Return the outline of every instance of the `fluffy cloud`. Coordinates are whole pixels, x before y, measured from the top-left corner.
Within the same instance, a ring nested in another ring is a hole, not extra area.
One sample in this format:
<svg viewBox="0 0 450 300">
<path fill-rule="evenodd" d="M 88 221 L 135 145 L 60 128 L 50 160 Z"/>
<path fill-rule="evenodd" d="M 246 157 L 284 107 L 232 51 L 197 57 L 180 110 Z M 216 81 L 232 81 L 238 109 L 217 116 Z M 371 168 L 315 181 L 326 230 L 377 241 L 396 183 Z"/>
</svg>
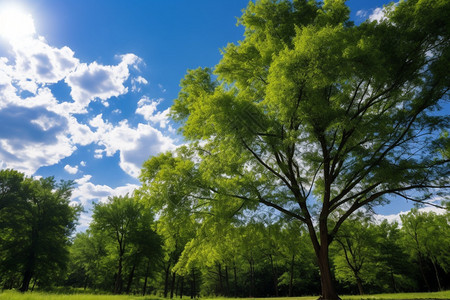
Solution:
<svg viewBox="0 0 450 300">
<path fill-rule="evenodd" d="M 77 69 L 66 77 L 65 81 L 71 88 L 71 95 L 74 101 L 81 106 L 80 109 L 84 109 L 92 100 L 98 99 L 102 100 L 105 105 L 107 105 L 106 99 L 124 94 L 128 92 L 128 88 L 124 86 L 124 83 L 128 78 L 130 74 L 129 69 L 130 65 L 135 66 L 141 61 L 140 58 L 133 54 L 120 55 L 121 61 L 117 66 L 107 66 L 101 65 L 96 62 L 89 64 L 80 64 Z"/>
<path fill-rule="evenodd" d="M 70 174 L 77 174 L 79 170 L 78 171 L 78 166 L 75 166 L 73 167 L 69 165 L 65 165 L 64 170 Z"/>
<path fill-rule="evenodd" d="M 380 223 L 384 220 L 386 220 L 391 223 L 396 222 L 400 224 L 401 225 L 402 224 L 401 220 L 401 216 L 406 214 L 410 212 L 408 211 L 402 211 L 396 214 L 385 215 L 381 215 L 375 214 L 374 217 L 376 222 Z M 421 212 L 433 212 L 437 214 L 443 214 L 447 212 L 447 210 L 446 209 L 442 209 L 434 206 L 429 205 L 418 209 Z M 431 203 L 438 202 L 440 201 L 438 200 L 432 200 Z"/>
<path fill-rule="evenodd" d="M 12 47 L 14 52 L 15 62 L 13 69 L 12 67 L 13 76 L 16 80 L 20 80 L 18 84 L 21 89 L 34 93 L 36 92 L 37 84 L 46 84 L 55 83 L 64 78 L 74 70 L 80 62 L 74 57 L 74 53 L 69 47 L 55 48 L 48 45 L 43 38 L 36 39 L 30 38 L 20 40 L 14 41 Z"/>
<path fill-rule="evenodd" d="M 138 93 L 148 82 L 144 77 L 137 75 L 142 60 L 134 54 L 118 55 L 118 63 L 114 65 L 103 65 L 97 62 L 80 62 L 72 49 L 66 46 L 59 48 L 51 46 L 43 37 L 39 37 L 34 33 L 20 38 L 8 40 L 9 44 L 2 44 L 0 50 L 0 168 L 13 168 L 32 176 L 41 167 L 58 165 L 62 159 L 72 156 L 76 151 L 78 156 L 93 152 L 94 158 L 101 159 L 104 155 L 109 156 L 119 153 L 121 168 L 129 175 L 137 177 L 142 164 L 148 157 L 175 148 L 173 140 L 154 128 L 155 124 L 162 128 L 166 128 L 168 110 L 159 113 L 156 108 L 159 101 L 153 105 L 150 100 L 140 102 L 137 113 L 144 116 L 146 124 L 139 123 L 131 125 L 127 120 L 112 123 L 103 119 L 103 115 L 110 116 L 114 120 L 120 119 L 123 110 L 116 108 L 110 111 L 104 108 L 112 97 L 123 95 L 131 91 Z M 130 193 L 139 186 L 131 183 L 115 188 L 105 185 L 93 184 L 91 175 L 86 175 L 76 180 L 76 187 L 73 193 L 73 203 L 80 203 L 89 209 L 89 201 L 106 201 L 108 197 Z M 81 167 L 84 172 L 89 172 L 88 164 L 83 160 L 78 166 L 64 165 L 64 171 L 72 175 L 79 174 Z M 80 220 L 82 228 L 86 228 L 91 219 L 89 212 L 82 214 Z M 101 101 L 104 105 L 91 105 L 92 101 Z"/>
<path fill-rule="evenodd" d="M 139 114 L 143 116 L 145 120 L 157 125 L 161 128 L 166 128 L 170 120 L 169 119 L 170 108 L 163 111 L 158 111 L 157 108 L 161 101 L 161 99 L 156 100 L 152 100 L 147 97 L 144 97 L 138 101 L 138 107 L 136 110 L 136 114 Z"/>
<path fill-rule="evenodd" d="M 96 128 L 97 142 L 100 146 L 104 146 L 104 149 L 96 149 L 96 155 L 100 158 L 104 152 L 107 156 L 111 156 L 120 150 L 120 166 L 125 172 L 134 177 L 138 176 L 143 162 L 148 159 L 150 155 L 155 155 L 161 152 L 167 151 L 175 148 L 174 142 L 171 138 L 164 136 L 161 132 L 147 124 L 139 124 L 134 128 L 129 125 L 127 121 L 120 122 L 118 126 L 114 126 L 110 123 L 103 120 L 102 115 L 98 115 L 89 123 L 92 127 Z"/>
<path fill-rule="evenodd" d="M 65 134 L 65 130 L 67 127 L 67 120 L 63 117 L 43 107 L 37 107 L 31 108 L 16 106 L 9 106 L 0 110 L 0 144 L 0 162 L 9 168 L 13 168 L 31 175 L 40 167 L 56 164 L 63 158 L 71 155 L 76 148 Z"/>
<path fill-rule="evenodd" d="M 163 142 L 162 149 L 166 148 L 167 140 L 160 134 L 155 134 L 154 130 L 148 126 L 134 129 L 124 124 L 117 126 L 108 123 L 106 127 L 94 133 L 88 123 L 82 122 L 83 118 L 75 117 L 75 113 L 87 113 L 87 108 L 91 101 L 99 99 L 106 105 L 109 98 L 129 92 L 125 84 L 130 75 L 130 66 L 136 69 L 141 59 L 133 54 L 118 56 L 120 61 L 117 65 L 107 66 L 96 63 L 81 63 L 69 47 L 56 48 L 49 45 L 44 38 L 30 35 L 20 39 L 11 39 L 9 57 L 0 57 L 0 125 L 2 129 L 0 133 L 0 163 L 2 167 L 14 168 L 31 175 L 40 167 L 56 164 L 63 158 L 70 156 L 78 147 L 96 143 L 106 146 L 106 150 L 96 151 L 96 156 L 101 158 L 103 151 L 108 155 L 117 151 L 130 151 L 136 147 L 142 147 L 140 142 L 152 135 L 154 143 Z M 71 89 L 71 99 L 57 100 L 51 90 L 52 85 L 64 81 Z M 134 76 L 131 85 L 148 84 L 147 80 L 141 76 Z M 134 173 L 134 163 L 124 162 L 128 171 Z M 120 115 L 121 110 L 117 109 L 116 114 Z M 65 171 L 74 172 L 72 168 Z M 117 148 L 114 143 L 120 144 Z"/>
<path fill-rule="evenodd" d="M 375 8 L 371 14 L 369 16 L 369 20 L 372 21 L 377 21 L 379 22 L 385 19 L 385 15 L 386 11 L 382 8 Z"/>
<path fill-rule="evenodd" d="M 139 76 L 131 79 L 132 89 L 133 92 L 139 92 L 141 90 L 140 85 L 144 85 L 148 84 L 148 81 L 144 78 L 141 76 Z"/>
<path fill-rule="evenodd" d="M 122 196 L 128 193 L 131 195 L 135 189 L 136 189 L 140 186 L 133 184 L 129 184 L 122 186 L 114 188 L 106 185 L 96 185 L 91 182 L 92 176 L 90 175 L 86 175 L 74 181 L 77 185 L 72 194 L 72 198 L 74 202 L 78 202 L 85 206 L 91 201 L 98 202 L 96 201 L 105 202 L 108 200 L 108 197 L 117 196 Z"/>
</svg>

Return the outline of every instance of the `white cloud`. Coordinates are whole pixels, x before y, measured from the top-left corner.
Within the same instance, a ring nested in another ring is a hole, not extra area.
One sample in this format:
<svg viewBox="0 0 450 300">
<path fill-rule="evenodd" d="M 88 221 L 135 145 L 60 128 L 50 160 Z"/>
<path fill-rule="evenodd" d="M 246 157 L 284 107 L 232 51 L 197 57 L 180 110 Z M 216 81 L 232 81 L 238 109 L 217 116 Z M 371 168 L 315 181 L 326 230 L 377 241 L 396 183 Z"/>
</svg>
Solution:
<svg viewBox="0 0 450 300">
<path fill-rule="evenodd" d="M 365 10 L 360 10 L 356 12 L 356 16 L 360 18 L 364 18 L 367 16 L 368 12 Z"/>
<path fill-rule="evenodd" d="M 104 149 L 95 149 L 97 159 L 102 157 L 104 152 L 108 157 L 113 155 L 120 150 L 120 166 L 125 172 L 134 177 L 138 176 L 143 162 L 148 159 L 150 155 L 155 155 L 161 152 L 170 150 L 175 148 L 174 142 L 171 138 L 164 136 L 161 132 L 147 124 L 139 124 L 134 128 L 130 126 L 126 120 L 120 122 L 118 126 L 113 126 L 110 122 L 105 122 L 101 114 L 92 119 L 89 124 L 96 129 L 97 142 L 100 146 L 104 146 Z"/>
<path fill-rule="evenodd" d="M 88 229 L 90 224 L 92 221 L 92 212 L 87 212 L 89 213 L 83 212 L 82 211 L 78 219 L 77 232 L 84 232 Z"/>
<path fill-rule="evenodd" d="M 391 223 L 396 222 L 400 224 L 401 225 L 402 224 L 401 219 L 401 215 L 405 215 L 411 211 L 402 211 L 396 214 L 384 215 L 376 214 L 375 213 L 374 218 L 376 222 L 380 223 L 384 220 L 386 220 Z M 447 212 L 447 210 L 445 209 L 441 209 L 437 207 L 429 205 L 426 206 L 418 209 L 418 211 L 423 212 L 433 212 L 437 214 L 443 214 Z M 439 200 L 432 200 L 431 204 Z"/>
<path fill-rule="evenodd" d="M 375 21 L 379 22 L 385 19 L 385 15 L 386 11 L 382 8 L 375 8 L 371 14 L 369 16 L 369 20 L 371 21 Z"/>
<path fill-rule="evenodd" d="M 75 179 L 76 187 L 73 191 L 72 196 L 72 201 L 81 203 L 84 207 L 88 202 L 92 201 L 96 202 L 99 201 L 105 203 L 108 199 L 108 197 L 117 196 L 122 196 L 128 193 L 131 195 L 135 189 L 139 188 L 139 186 L 134 184 L 129 184 L 113 188 L 107 185 L 96 185 L 91 182 L 92 176 L 90 175 L 84 175 L 84 176 L 76 180 Z"/>
<path fill-rule="evenodd" d="M 131 79 L 132 89 L 133 92 L 139 92 L 141 89 L 139 85 L 144 85 L 148 84 L 148 81 L 144 78 L 141 76 L 136 77 Z"/>
<path fill-rule="evenodd" d="M 138 107 L 136 110 L 136 114 L 139 114 L 143 116 L 145 120 L 157 125 L 161 128 L 166 128 L 171 119 L 169 119 L 170 107 L 163 111 L 157 111 L 157 107 L 163 99 L 152 100 L 147 97 L 143 97 L 138 103 Z"/>
<path fill-rule="evenodd" d="M 76 150 L 76 146 L 72 144 L 66 133 L 68 123 L 66 118 L 53 112 L 42 106 L 31 108 L 11 105 L 0 110 L 0 144 L 0 162 L 10 168 L 17 169 L 31 176 L 39 167 L 52 165 L 57 163 L 63 158 L 69 156 Z"/>
<path fill-rule="evenodd" d="M 13 77 L 18 80 L 20 88 L 35 93 L 36 84 L 44 84 L 55 83 L 66 77 L 70 73 L 74 70 L 80 61 L 74 57 L 74 52 L 68 47 L 57 48 L 49 46 L 42 38 L 39 39 L 27 38 L 12 42 L 12 46 L 15 58 L 15 64 L 13 70 Z"/>
<path fill-rule="evenodd" d="M 75 71 L 70 74 L 65 78 L 65 82 L 71 87 L 71 95 L 72 97 L 78 105 L 79 111 L 83 111 L 92 100 L 99 99 L 107 106 L 107 99 L 124 94 L 128 92 L 128 88 L 124 86 L 124 83 L 128 78 L 130 74 L 129 70 L 129 66 L 135 66 L 142 60 L 134 54 L 127 54 L 119 57 L 123 60 L 118 65 L 114 66 L 109 66 L 101 65 L 96 62 L 89 64 L 84 63 L 79 65 Z"/>
<path fill-rule="evenodd" d="M 372 12 L 369 16 L 369 18 L 368 18 L 370 22 L 375 21 L 379 22 L 383 21 L 387 19 L 386 14 L 396 7 L 397 6 L 399 2 L 395 2 L 395 3 L 390 4 L 381 8 L 381 7 L 376 8 L 372 10 Z"/>
<path fill-rule="evenodd" d="M 65 165 L 64 170 L 70 174 L 77 174 L 79 170 L 78 171 L 78 166 L 75 166 L 73 167 L 69 165 Z"/>
<path fill-rule="evenodd" d="M 139 87 L 149 83 L 144 77 L 132 75 L 132 70 L 139 70 L 138 66 L 142 63 L 141 59 L 133 54 L 118 56 L 119 61 L 117 65 L 102 65 L 97 62 L 80 62 L 73 50 L 66 46 L 59 48 L 51 46 L 44 38 L 33 34 L 20 39 L 10 39 L 8 57 L 0 57 L 0 167 L 13 168 L 32 176 L 41 166 L 50 166 L 58 163 L 64 158 L 71 156 L 79 147 L 96 144 L 100 147 L 94 150 L 94 157 L 98 159 L 120 152 L 120 167 L 127 173 L 134 177 L 138 176 L 141 165 L 149 156 L 175 148 L 174 141 L 152 126 L 172 129 L 168 124 L 168 109 L 161 112 L 156 110 L 160 100 L 153 102 L 147 98 L 139 102 L 137 113 L 142 115 L 148 124 L 131 125 L 126 121 L 115 124 L 103 120 L 103 114 L 98 114 L 94 119 L 87 114 L 93 108 L 88 106 L 92 101 L 101 100 L 106 106 L 110 98 L 127 93 L 130 88 L 138 91 Z M 54 84 L 67 84 L 72 99 L 57 99 L 52 91 Z M 64 170 L 71 174 L 78 174 L 79 166 L 65 165 Z M 83 187 L 99 192 L 100 188 L 86 183 Z M 122 111 L 116 107 L 112 112 L 115 118 Z M 79 163 L 83 167 L 87 164 Z"/>
</svg>

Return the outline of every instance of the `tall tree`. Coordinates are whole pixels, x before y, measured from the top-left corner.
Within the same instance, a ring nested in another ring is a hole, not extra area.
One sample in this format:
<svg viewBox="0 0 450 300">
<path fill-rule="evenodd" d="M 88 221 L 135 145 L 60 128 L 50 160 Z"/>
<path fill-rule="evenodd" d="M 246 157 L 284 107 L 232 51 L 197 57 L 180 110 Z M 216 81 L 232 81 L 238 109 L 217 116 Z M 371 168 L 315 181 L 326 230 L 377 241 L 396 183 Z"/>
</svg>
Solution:
<svg viewBox="0 0 450 300">
<path fill-rule="evenodd" d="M 124 291 L 124 287 L 125 275 L 128 275 L 125 284 L 125 291 L 129 293 L 132 284 L 136 269 L 144 258 L 149 265 L 149 260 L 159 255 L 161 248 L 161 241 L 153 229 L 154 216 L 150 210 L 145 209 L 144 205 L 136 198 L 127 195 L 110 197 L 106 203 L 95 204 L 93 210 L 93 221 L 90 226 L 94 237 L 104 236 L 108 236 L 109 240 L 106 244 L 113 245 L 109 247 L 108 253 L 116 259 L 116 270 L 114 276 L 114 293 L 119 294 Z"/>
<path fill-rule="evenodd" d="M 123 265 L 125 257 L 130 246 L 130 236 L 137 226 L 141 208 L 138 202 L 127 195 L 123 197 L 121 196 L 110 197 L 107 203 L 96 204 L 93 209 L 93 221 L 91 225 L 94 234 L 106 234 L 114 241 L 116 249 L 117 259 L 117 267 L 115 275 L 114 293 L 118 294 L 122 292 L 123 284 Z"/>
<path fill-rule="evenodd" d="M 1 226 L 0 231 L 1 241 L 0 248 L 5 266 L 19 271 L 21 275 L 20 291 L 28 291 L 31 279 L 50 281 L 51 276 L 55 277 L 59 271 L 65 269 L 68 259 L 68 247 L 69 237 L 75 228 L 80 206 L 70 206 L 72 182 L 62 181 L 58 184 L 53 177 L 43 178 L 37 180 L 26 177 L 22 174 L 9 170 L 1 172 L 1 196 L 3 207 L 0 211 Z"/>
<path fill-rule="evenodd" d="M 179 150 L 177 154 L 164 154 L 145 163 L 142 178 L 145 187 L 164 184 L 184 195 L 177 198 L 186 206 L 222 217 L 267 206 L 306 224 L 320 269 L 323 299 L 338 299 L 329 265 L 329 247 L 344 221 L 361 207 L 380 204 L 397 197 L 421 202 L 435 192 L 449 187 L 449 159 L 439 151 L 449 138 L 438 137 L 448 126 L 448 117 L 436 112 L 448 98 L 450 57 L 449 20 L 445 12 L 450 10 L 450 1 L 405 1 L 386 7 L 385 18 L 380 21 L 366 22 L 356 26 L 349 22 L 349 10 L 343 0 L 330 0 L 321 2 L 302 0 L 260 0 L 249 4 L 238 22 L 245 27 L 244 39 L 237 44 L 230 44 L 222 51 L 223 57 L 212 74 L 208 69 L 191 70 L 181 82 L 181 90 L 171 109 L 173 118 L 180 123 L 184 136 L 191 141 L 191 151 Z M 164 210 L 174 208 L 168 204 Z"/>
</svg>

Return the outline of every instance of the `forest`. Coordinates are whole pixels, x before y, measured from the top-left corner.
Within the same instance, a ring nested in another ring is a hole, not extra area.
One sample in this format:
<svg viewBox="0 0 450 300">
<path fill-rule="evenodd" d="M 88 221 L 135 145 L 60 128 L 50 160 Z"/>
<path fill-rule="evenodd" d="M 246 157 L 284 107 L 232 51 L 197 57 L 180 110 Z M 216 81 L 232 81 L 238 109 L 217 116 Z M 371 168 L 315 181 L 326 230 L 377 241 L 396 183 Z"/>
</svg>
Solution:
<svg viewBox="0 0 450 300">
<path fill-rule="evenodd" d="M 71 187 L 70 182 L 55 183 L 53 178 L 31 179 L 14 170 L 0 170 L 0 177 L 0 252 L 0 284 L 3 289 L 38 290 L 51 291 L 56 289 L 93 291 L 100 293 L 155 295 L 166 297 L 193 297 L 206 296 L 251 297 L 316 295 L 320 293 L 320 278 L 316 259 L 305 226 L 297 220 L 281 218 L 268 212 L 229 224 L 219 223 L 206 227 L 197 222 L 156 216 L 142 198 L 127 196 L 110 198 L 108 202 L 96 204 L 93 210 L 93 221 L 86 232 L 74 232 L 81 207 L 70 204 Z M 438 214 L 414 209 L 401 216 L 401 226 L 396 222 L 376 221 L 368 214 L 355 214 L 344 224 L 331 248 L 330 260 L 334 277 L 338 284 L 338 292 L 342 294 L 369 294 L 385 292 L 439 291 L 450 288 L 450 213 Z"/>
<path fill-rule="evenodd" d="M 11 169 L 1 170 L 0 193 L 0 283 L 4 289 L 30 290 L 63 287 L 112 293 L 155 294 L 165 297 L 198 296 L 254 297 L 308 295 L 320 295 L 320 299 L 340 299 L 339 294 L 368 294 L 381 292 L 432 291 L 448 289 L 450 280 L 450 225 L 449 221 L 450 151 L 448 102 L 450 93 L 450 24 L 448 16 L 450 1 L 409 0 L 385 6 L 384 18 L 355 25 L 349 18 L 350 12 L 344 1 L 262 0 L 249 3 L 237 23 L 245 28 L 243 39 L 222 49 L 222 60 L 212 69 L 202 67 L 188 71 L 180 83 L 180 90 L 170 109 L 170 115 L 186 142 L 173 150 L 153 156 L 143 163 L 140 175 L 141 186 L 132 194 L 110 197 L 108 201 L 95 203 L 89 228 L 84 232 L 74 231 L 82 207 L 70 202 L 73 183 L 50 178 L 32 178 Z M 395 201 L 408 201 L 418 206 L 402 216 L 400 224 L 375 219 L 374 208 Z M 441 209 L 441 214 L 419 210 L 425 205 Z"/>
</svg>

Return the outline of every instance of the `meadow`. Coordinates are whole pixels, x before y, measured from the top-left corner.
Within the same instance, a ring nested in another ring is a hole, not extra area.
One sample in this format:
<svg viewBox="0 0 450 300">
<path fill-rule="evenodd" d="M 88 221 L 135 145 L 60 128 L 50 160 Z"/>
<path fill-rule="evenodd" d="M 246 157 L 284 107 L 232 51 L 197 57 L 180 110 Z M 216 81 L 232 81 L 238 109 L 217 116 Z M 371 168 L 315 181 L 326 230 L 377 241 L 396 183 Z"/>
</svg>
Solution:
<svg viewBox="0 0 450 300">
<path fill-rule="evenodd" d="M 14 291 L 5 291 L 0 293 L 0 299 L 3 300 L 111 300 L 161 300 L 165 298 L 154 296 L 144 296 L 122 295 L 105 295 L 83 294 L 60 294 L 36 292 L 22 293 Z M 345 296 L 341 296 L 342 300 L 379 300 L 400 299 L 404 300 L 415 299 L 450 299 L 450 291 L 441 291 L 443 292 L 423 293 L 409 293 L 387 294 L 366 295 L 362 296 L 358 295 Z M 260 300 L 317 300 L 319 296 L 306 296 L 304 297 L 295 297 L 287 298 L 289 297 L 270 298 L 244 298 L 247 300 L 257 299 Z M 220 300 L 243 299 L 243 298 L 220 298 L 222 297 L 210 298 L 206 297 L 200 299 L 205 300 Z M 189 297 L 184 297 L 184 299 L 189 299 Z"/>
</svg>

